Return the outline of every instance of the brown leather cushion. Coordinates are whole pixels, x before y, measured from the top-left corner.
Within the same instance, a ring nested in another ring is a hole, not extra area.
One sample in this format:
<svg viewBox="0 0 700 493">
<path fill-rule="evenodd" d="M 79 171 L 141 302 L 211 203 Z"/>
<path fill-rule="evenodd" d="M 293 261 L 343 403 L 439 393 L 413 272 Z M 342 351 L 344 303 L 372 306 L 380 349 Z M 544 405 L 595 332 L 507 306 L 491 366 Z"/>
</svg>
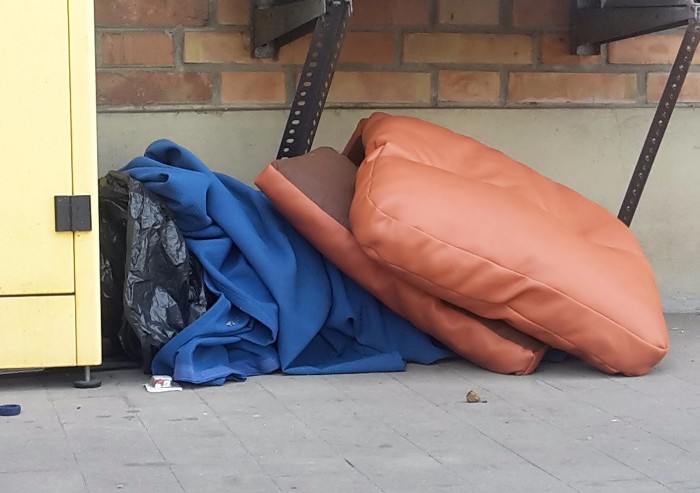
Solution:
<svg viewBox="0 0 700 493">
<path fill-rule="evenodd" d="M 358 171 L 350 216 L 353 235 L 368 255 L 417 288 L 487 318 L 506 320 L 514 327 L 550 345 L 577 355 L 604 371 L 636 375 L 646 373 L 668 351 L 668 336 L 652 269 L 632 233 L 612 214 L 574 191 L 552 181 L 499 152 L 469 138 L 418 119 L 375 114 L 361 128 L 366 157 Z"/>
<path fill-rule="evenodd" d="M 343 150 L 342 155 L 346 157 L 357 166 L 361 164 L 365 156 L 365 148 L 362 139 L 362 133 L 365 126 L 369 120 L 368 118 L 363 118 L 358 123 L 354 131 Z"/>
<path fill-rule="evenodd" d="M 442 342 L 458 354 L 482 367 L 496 372 L 523 374 L 532 372 L 537 366 L 547 348 L 542 343 L 514 329 L 504 322 L 484 319 L 448 303 L 409 284 L 384 266 L 368 257 L 362 250 L 346 226 L 349 208 L 354 189 L 356 167 L 349 159 L 328 148 L 321 148 L 303 156 L 273 162 L 258 175 L 255 183 L 269 198 L 280 212 L 320 251 L 339 268 L 397 313 L 408 319 L 419 328 Z"/>
<path fill-rule="evenodd" d="M 355 165 L 347 159 L 343 159 L 333 148 L 323 147 L 314 150 L 300 158 L 284 159 L 273 162 L 272 166 L 278 170 L 285 178 L 307 197 L 313 201 L 319 208 L 338 222 L 345 228 L 349 228 L 349 214 L 350 206 L 354 193 L 355 177 L 357 169 Z"/>
</svg>

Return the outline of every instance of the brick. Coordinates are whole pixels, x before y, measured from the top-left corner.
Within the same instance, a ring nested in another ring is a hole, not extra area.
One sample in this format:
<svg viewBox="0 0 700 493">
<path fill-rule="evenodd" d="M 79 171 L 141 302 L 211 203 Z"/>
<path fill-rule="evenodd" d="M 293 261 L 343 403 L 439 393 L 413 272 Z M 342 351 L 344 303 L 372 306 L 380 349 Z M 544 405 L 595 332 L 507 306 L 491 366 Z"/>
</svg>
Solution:
<svg viewBox="0 0 700 493">
<path fill-rule="evenodd" d="M 681 43 L 682 36 L 673 34 L 651 34 L 611 43 L 608 49 L 608 57 L 609 63 L 622 64 L 673 64 Z M 697 52 L 693 60 L 696 64 L 700 59 L 700 52 Z"/>
<path fill-rule="evenodd" d="M 195 26 L 200 26 L 206 23 L 208 16 L 208 0 L 94 0 L 95 21 L 98 26 L 172 26 L 180 25 Z"/>
<path fill-rule="evenodd" d="M 332 103 L 407 103 L 428 104 L 431 99 L 431 76 L 427 73 L 403 72 L 341 72 L 335 74 L 328 99 Z"/>
<path fill-rule="evenodd" d="M 284 72 L 223 72 L 221 75 L 221 94 L 222 102 L 229 103 L 284 103 L 286 99 L 286 81 Z"/>
<path fill-rule="evenodd" d="M 498 102 L 500 91 L 500 74 L 496 72 L 452 71 L 440 71 L 438 78 L 438 100 L 445 102 Z"/>
<path fill-rule="evenodd" d="M 700 102 L 700 73 L 688 73 L 682 89 L 678 99 L 679 102 Z M 647 77 L 647 100 L 651 102 L 658 102 L 668 79 L 668 73 L 650 73 Z"/>
<path fill-rule="evenodd" d="M 429 0 L 355 0 L 353 13 L 350 19 L 350 26 L 357 26 L 362 25 L 371 26 L 414 25 L 424 25 L 429 23 Z"/>
<path fill-rule="evenodd" d="M 512 13 L 514 26 L 528 28 L 563 28 L 569 26 L 570 0 L 513 0 L 513 9 Z"/>
<path fill-rule="evenodd" d="M 339 63 L 367 64 L 384 65 L 392 62 L 394 53 L 393 35 L 389 33 L 377 32 L 348 32 L 344 39 L 339 58 Z M 277 63 L 284 64 L 303 64 L 308 52 L 311 36 L 307 35 L 281 47 L 278 54 Z"/>
<path fill-rule="evenodd" d="M 174 62 L 173 49 L 173 41 L 171 35 L 166 32 L 122 32 L 120 33 L 101 33 L 100 38 L 102 65 L 141 65 L 172 66 Z"/>
<path fill-rule="evenodd" d="M 393 37 L 392 33 L 348 32 L 342 46 L 339 61 L 341 63 L 388 64 L 392 62 L 394 50 Z"/>
<path fill-rule="evenodd" d="M 500 0 L 439 0 L 438 7 L 438 22 L 442 24 L 477 25 L 498 25 L 500 22 Z"/>
<path fill-rule="evenodd" d="M 99 105 L 134 106 L 157 104 L 188 103 L 209 103 L 213 97 L 211 74 L 205 73 L 159 72 L 151 71 L 130 71 L 108 72 L 99 71 L 96 75 L 97 83 L 97 101 Z"/>
<path fill-rule="evenodd" d="M 528 64 L 532 62 L 532 37 L 525 35 L 499 34 L 421 33 L 407 34 L 404 41 L 404 61 L 420 63 L 457 63 Z"/>
<path fill-rule="evenodd" d="M 309 34 L 280 47 L 276 62 L 282 64 L 303 64 L 308 53 L 311 38 L 311 34 Z"/>
<path fill-rule="evenodd" d="M 217 19 L 219 24 L 226 25 L 249 25 L 251 12 L 250 9 L 250 0 L 218 0 L 217 5 Z"/>
<path fill-rule="evenodd" d="M 632 74 L 588 73 L 511 73 L 509 77 L 508 92 L 508 100 L 515 102 L 571 103 L 599 103 L 632 102 L 636 101 L 636 76 Z"/>
<path fill-rule="evenodd" d="M 548 65 L 578 65 L 599 64 L 601 60 L 601 55 L 584 56 L 578 55 L 572 55 L 569 50 L 569 37 L 564 35 L 550 34 L 542 34 L 540 42 L 540 48 L 542 63 Z"/>
<path fill-rule="evenodd" d="M 195 31 L 185 33 L 184 38 L 183 61 L 186 63 L 251 63 L 255 61 L 250 56 L 249 48 L 250 44 L 249 36 L 245 33 L 235 32 L 201 32 Z"/>
</svg>

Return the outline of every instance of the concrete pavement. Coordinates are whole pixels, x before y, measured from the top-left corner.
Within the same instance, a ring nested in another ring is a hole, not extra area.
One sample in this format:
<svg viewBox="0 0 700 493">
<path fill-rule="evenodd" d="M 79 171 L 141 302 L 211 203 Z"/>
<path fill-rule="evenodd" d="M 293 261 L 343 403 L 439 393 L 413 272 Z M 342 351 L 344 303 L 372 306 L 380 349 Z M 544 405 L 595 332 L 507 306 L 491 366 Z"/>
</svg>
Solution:
<svg viewBox="0 0 700 493">
<path fill-rule="evenodd" d="M 30 492 L 293 492 L 636 492 L 700 491 L 700 315 L 672 315 L 668 317 L 672 346 L 669 355 L 646 377 L 630 378 L 605 375 L 577 361 L 544 364 L 534 375 L 520 377 L 492 374 L 460 360 L 429 366 L 411 365 L 405 373 L 314 376 L 266 375 L 219 387 L 187 387 L 181 392 L 150 394 L 142 388 L 148 378 L 136 369 L 95 373 L 103 382 L 102 388 L 87 390 L 72 389 L 72 381 L 80 376 L 79 369 L 0 377 L 0 403 L 21 403 L 23 413 L 14 417 L 0 417 L 0 493 Z M 464 395 L 474 388 L 486 402 L 467 404 Z"/>
</svg>

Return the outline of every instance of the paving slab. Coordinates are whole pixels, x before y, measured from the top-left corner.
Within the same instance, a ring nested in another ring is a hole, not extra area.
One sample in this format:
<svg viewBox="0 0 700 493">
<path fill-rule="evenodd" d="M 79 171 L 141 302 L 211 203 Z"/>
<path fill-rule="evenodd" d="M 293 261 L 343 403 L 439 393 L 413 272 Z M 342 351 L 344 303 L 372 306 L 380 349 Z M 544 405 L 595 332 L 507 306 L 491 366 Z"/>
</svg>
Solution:
<svg viewBox="0 0 700 493">
<path fill-rule="evenodd" d="M 142 388 L 148 377 L 136 369 L 94 372 L 103 382 L 101 389 L 72 389 L 72 381 L 81 376 L 78 368 L 0 376 L 0 403 L 20 403 L 23 407 L 20 416 L 0 418 L 0 493 L 49 492 L 281 492 L 575 492 L 671 492 L 700 491 L 700 321 L 699 315 L 668 315 L 671 340 L 670 354 L 646 376 L 633 378 L 606 375 L 577 360 L 543 364 L 533 375 L 517 377 L 489 373 L 459 359 L 428 366 L 410 365 L 406 372 L 346 375 L 308 376 L 266 375 L 217 387 L 185 386 L 182 392 L 150 394 Z M 476 389 L 484 402 L 467 404 L 464 394 Z"/>
</svg>

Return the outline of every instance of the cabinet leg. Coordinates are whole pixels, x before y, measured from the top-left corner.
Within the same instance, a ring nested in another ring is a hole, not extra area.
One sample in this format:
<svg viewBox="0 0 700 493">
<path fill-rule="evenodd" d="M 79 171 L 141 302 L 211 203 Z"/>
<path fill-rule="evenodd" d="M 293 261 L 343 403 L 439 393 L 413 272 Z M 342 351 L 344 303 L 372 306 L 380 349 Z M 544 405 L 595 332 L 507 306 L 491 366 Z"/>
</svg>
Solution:
<svg viewBox="0 0 700 493">
<path fill-rule="evenodd" d="M 76 388 L 86 389 L 91 388 L 96 388 L 101 386 L 101 380 L 91 378 L 90 366 L 84 366 L 84 379 L 75 381 L 73 385 Z"/>
</svg>

